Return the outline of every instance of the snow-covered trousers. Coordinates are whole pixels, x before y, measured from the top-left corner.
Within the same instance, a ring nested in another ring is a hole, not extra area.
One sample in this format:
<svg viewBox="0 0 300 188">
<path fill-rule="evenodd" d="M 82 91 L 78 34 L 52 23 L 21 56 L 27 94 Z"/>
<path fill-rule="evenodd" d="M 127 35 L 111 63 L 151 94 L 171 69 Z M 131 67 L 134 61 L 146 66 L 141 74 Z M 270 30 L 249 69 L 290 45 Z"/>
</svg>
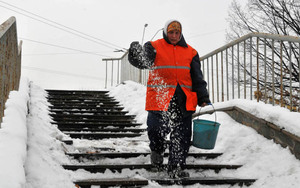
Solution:
<svg viewBox="0 0 300 188">
<path fill-rule="evenodd" d="M 162 154 L 165 150 L 167 148 L 166 139 L 170 132 L 170 137 L 169 154 L 170 152 L 168 163 L 169 169 L 175 168 L 179 165 L 184 168 L 190 145 L 191 139 L 192 114 L 184 117 L 183 116 L 179 108 L 175 105 L 170 105 L 169 110 L 166 112 L 148 111 L 147 126 L 148 135 L 150 142 L 150 147 L 151 151 L 155 151 Z"/>
</svg>

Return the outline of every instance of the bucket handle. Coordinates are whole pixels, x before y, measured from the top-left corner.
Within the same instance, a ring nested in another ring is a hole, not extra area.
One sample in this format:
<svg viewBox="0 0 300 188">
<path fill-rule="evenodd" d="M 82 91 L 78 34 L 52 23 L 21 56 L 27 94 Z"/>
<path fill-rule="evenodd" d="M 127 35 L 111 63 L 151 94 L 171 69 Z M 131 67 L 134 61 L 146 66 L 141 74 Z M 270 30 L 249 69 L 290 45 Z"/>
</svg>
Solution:
<svg viewBox="0 0 300 188">
<path fill-rule="evenodd" d="M 217 118 L 215 111 L 216 113 L 216 111 L 212 103 L 208 103 L 208 105 L 211 105 L 214 111 L 215 115 L 215 122 L 214 126 L 216 126 Z M 199 112 L 199 116 L 196 118 L 199 119 L 200 114 L 202 107 L 200 107 Z"/>
</svg>

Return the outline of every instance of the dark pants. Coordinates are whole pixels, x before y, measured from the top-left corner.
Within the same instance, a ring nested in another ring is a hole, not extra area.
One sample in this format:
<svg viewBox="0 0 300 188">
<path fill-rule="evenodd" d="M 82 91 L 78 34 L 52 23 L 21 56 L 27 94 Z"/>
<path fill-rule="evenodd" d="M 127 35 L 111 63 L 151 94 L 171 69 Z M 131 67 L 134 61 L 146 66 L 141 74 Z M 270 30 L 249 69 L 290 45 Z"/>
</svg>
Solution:
<svg viewBox="0 0 300 188">
<path fill-rule="evenodd" d="M 170 132 L 170 139 L 169 152 L 170 154 L 168 163 L 169 169 L 176 168 L 179 164 L 183 169 L 186 163 L 186 158 L 189 150 L 191 138 L 191 128 L 192 116 L 191 114 L 183 115 L 180 109 L 177 104 L 171 102 L 169 108 L 168 112 L 149 111 L 147 121 L 148 129 L 147 127 L 148 132 L 148 136 L 150 141 L 150 147 L 151 151 L 155 151 L 159 153 L 163 153 L 166 148 L 166 137 Z"/>
</svg>

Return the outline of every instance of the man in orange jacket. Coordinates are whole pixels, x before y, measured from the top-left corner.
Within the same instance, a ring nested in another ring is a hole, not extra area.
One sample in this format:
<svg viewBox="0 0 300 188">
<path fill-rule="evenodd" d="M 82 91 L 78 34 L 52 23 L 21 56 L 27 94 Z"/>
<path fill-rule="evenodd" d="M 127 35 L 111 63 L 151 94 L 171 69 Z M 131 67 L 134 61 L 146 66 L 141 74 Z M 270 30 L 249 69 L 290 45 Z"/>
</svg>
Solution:
<svg viewBox="0 0 300 188">
<path fill-rule="evenodd" d="M 169 157 L 168 166 L 168 172 L 171 177 L 186 177 L 190 175 L 184 170 L 191 140 L 192 114 L 195 112 L 197 104 L 200 106 L 204 106 L 210 103 L 208 93 L 206 88 L 207 84 L 204 80 L 200 66 L 200 60 L 197 51 L 187 44 L 182 34 L 182 28 L 181 23 L 177 20 L 170 20 L 165 25 L 163 33 L 163 38 L 158 40 L 145 43 L 144 48 L 137 42 L 131 43 L 128 59 L 131 64 L 136 67 L 142 69 L 150 69 L 147 85 L 146 106 L 148 113 L 147 124 L 148 136 L 150 141 L 151 157 L 151 163 L 160 170 L 162 168 L 163 160 L 163 154 L 166 148 L 166 136 L 170 133 Z"/>
</svg>

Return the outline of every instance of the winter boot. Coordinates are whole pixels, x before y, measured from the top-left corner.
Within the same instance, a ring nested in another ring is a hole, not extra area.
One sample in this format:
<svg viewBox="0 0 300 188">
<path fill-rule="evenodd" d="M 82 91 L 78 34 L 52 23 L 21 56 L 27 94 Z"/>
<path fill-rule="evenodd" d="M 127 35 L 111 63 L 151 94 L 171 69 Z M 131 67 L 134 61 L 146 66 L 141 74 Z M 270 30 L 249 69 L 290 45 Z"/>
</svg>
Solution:
<svg viewBox="0 0 300 188">
<path fill-rule="evenodd" d="M 153 167 L 151 170 L 154 171 L 162 171 L 163 169 L 163 154 L 155 151 L 151 151 L 151 155 L 150 160 L 151 158 L 151 163 Z"/>
<path fill-rule="evenodd" d="M 177 167 L 171 166 L 173 167 L 169 167 L 168 172 L 169 177 L 172 178 L 188 178 L 190 176 L 188 172 L 184 171 L 180 166 L 175 166 Z"/>
</svg>

